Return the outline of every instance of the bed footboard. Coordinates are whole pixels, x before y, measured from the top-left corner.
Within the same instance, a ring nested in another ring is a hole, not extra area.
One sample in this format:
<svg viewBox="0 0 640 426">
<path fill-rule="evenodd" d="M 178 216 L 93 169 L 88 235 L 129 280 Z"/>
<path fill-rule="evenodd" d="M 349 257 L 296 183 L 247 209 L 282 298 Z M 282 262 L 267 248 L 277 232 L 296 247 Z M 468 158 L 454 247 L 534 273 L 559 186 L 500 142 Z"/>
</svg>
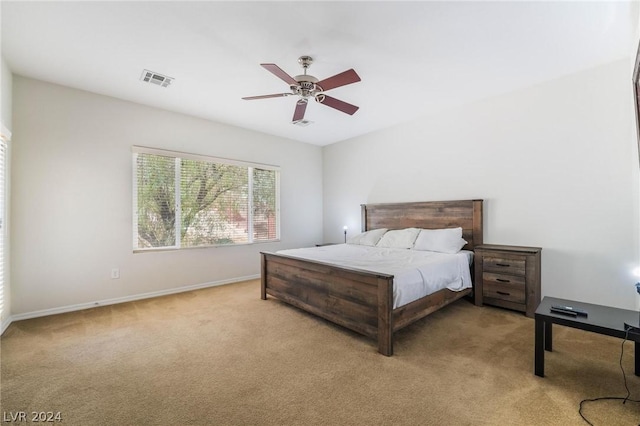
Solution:
<svg viewBox="0 0 640 426">
<path fill-rule="evenodd" d="M 270 295 L 299 308 L 364 335 L 378 339 L 378 352 L 389 357 L 393 354 L 393 275 L 389 275 L 348 268 L 272 253 L 261 253 L 261 298 L 265 299 Z"/>
</svg>

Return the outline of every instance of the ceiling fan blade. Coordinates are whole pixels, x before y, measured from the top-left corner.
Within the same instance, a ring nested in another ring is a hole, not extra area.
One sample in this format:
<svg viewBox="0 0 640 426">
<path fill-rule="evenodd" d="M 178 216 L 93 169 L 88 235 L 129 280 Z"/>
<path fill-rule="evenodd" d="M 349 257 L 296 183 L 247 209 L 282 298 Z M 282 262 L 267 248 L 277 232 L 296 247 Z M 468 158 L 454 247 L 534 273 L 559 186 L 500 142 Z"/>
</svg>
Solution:
<svg viewBox="0 0 640 426">
<path fill-rule="evenodd" d="M 292 120 L 294 122 L 302 120 L 304 116 L 306 109 L 308 103 L 306 99 L 302 100 L 302 99 L 297 102 L 296 106 Z"/>
<path fill-rule="evenodd" d="M 357 73 L 352 69 L 350 69 L 341 73 L 320 81 L 315 84 L 321 87 L 323 91 L 327 91 L 339 87 L 357 82 L 361 80 Z"/>
<path fill-rule="evenodd" d="M 345 102 L 332 97 L 325 95 L 321 95 L 323 96 L 318 96 L 317 101 L 327 106 L 331 107 L 347 114 L 352 115 L 359 109 L 359 107 Z"/>
<path fill-rule="evenodd" d="M 296 85 L 299 83 L 289 75 L 279 67 L 275 64 L 259 64 L 264 68 L 270 72 L 290 85 Z"/>
<path fill-rule="evenodd" d="M 291 93 L 280 93 L 278 94 L 273 94 L 256 96 L 244 97 L 241 99 L 248 100 L 252 100 L 269 98 L 282 97 L 291 95 Z"/>
</svg>

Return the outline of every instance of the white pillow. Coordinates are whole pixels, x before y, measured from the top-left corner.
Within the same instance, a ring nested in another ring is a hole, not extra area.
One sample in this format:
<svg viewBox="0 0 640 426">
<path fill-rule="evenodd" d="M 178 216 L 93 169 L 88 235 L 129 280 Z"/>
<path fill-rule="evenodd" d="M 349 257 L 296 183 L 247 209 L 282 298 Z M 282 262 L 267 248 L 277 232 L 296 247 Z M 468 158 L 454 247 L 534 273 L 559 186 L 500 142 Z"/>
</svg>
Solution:
<svg viewBox="0 0 640 426">
<path fill-rule="evenodd" d="M 418 228 L 405 228 L 407 229 L 387 231 L 376 245 L 377 247 L 394 248 L 401 248 L 408 249 L 412 248 L 417 237 L 420 231 Z"/>
<path fill-rule="evenodd" d="M 348 244 L 353 244 L 371 246 L 375 246 L 383 235 L 387 232 L 387 228 L 381 228 L 361 233 L 350 238 L 347 241 Z"/>
<path fill-rule="evenodd" d="M 462 227 L 457 228 L 437 229 L 422 229 L 415 242 L 414 249 L 419 250 L 447 253 L 457 253 L 468 243 L 462 237 Z"/>
</svg>

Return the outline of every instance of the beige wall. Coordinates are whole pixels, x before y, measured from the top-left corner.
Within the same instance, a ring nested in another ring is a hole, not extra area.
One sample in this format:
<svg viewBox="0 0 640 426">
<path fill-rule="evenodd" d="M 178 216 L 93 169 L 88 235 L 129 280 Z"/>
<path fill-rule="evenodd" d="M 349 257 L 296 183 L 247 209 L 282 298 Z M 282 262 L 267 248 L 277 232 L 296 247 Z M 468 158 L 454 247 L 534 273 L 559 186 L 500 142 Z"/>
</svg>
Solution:
<svg viewBox="0 0 640 426">
<path fill-rule="evenodd" d="M 183 287 L 232 281 L 259 275 L 259 252 L 314 244 L 322 238 L 322 153 L 319 147 L 279 138 L 14 75 L 12 226 L 12 312 L 14 316 L 48 313 L 85 306 L 96 301 L 112 301 L 143 294 L 153 294 Z M 223 247 L 133 254 L 132 249 L 132 144 L 281 166 L 281 242 L 231 247 Z M 121 279 L 109 279 L 111 268 L 120 268 Z"/>
<path fill-rule="evenodd" d="M 324 238 L 329 241 L 341 241 L 344 224 L 353 230 L 360 228 L 359 207 L 360 203 L 481 198 L 485 200 L 485 243 L 542 246 L 542 294 L 635 309 L 639 300 L 632 285 L 639 279 L 632 271 L 640 265 L 639 240 L 639 172 L 629 60 L 622 60 L 573 75 L 435 115 L 427 116 L 410 123 L 324 147 Z"/>
</svg>

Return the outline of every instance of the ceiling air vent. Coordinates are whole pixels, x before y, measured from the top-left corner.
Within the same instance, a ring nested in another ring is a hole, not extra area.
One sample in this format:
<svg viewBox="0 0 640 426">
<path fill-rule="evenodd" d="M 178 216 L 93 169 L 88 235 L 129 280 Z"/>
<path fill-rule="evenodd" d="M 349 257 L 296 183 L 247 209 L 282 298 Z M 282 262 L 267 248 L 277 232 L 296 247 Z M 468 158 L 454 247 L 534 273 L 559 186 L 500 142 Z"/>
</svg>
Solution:
<svg viewBox="0 0 640 426">
<path fill-rule="evenodd" d="M 154 84 L 163 87 L 168 87 L 174 79 L 170 77 L 151 71 L 145 69 L 142 73 L 140 80 L 144 82 Z"/>
</svg>

